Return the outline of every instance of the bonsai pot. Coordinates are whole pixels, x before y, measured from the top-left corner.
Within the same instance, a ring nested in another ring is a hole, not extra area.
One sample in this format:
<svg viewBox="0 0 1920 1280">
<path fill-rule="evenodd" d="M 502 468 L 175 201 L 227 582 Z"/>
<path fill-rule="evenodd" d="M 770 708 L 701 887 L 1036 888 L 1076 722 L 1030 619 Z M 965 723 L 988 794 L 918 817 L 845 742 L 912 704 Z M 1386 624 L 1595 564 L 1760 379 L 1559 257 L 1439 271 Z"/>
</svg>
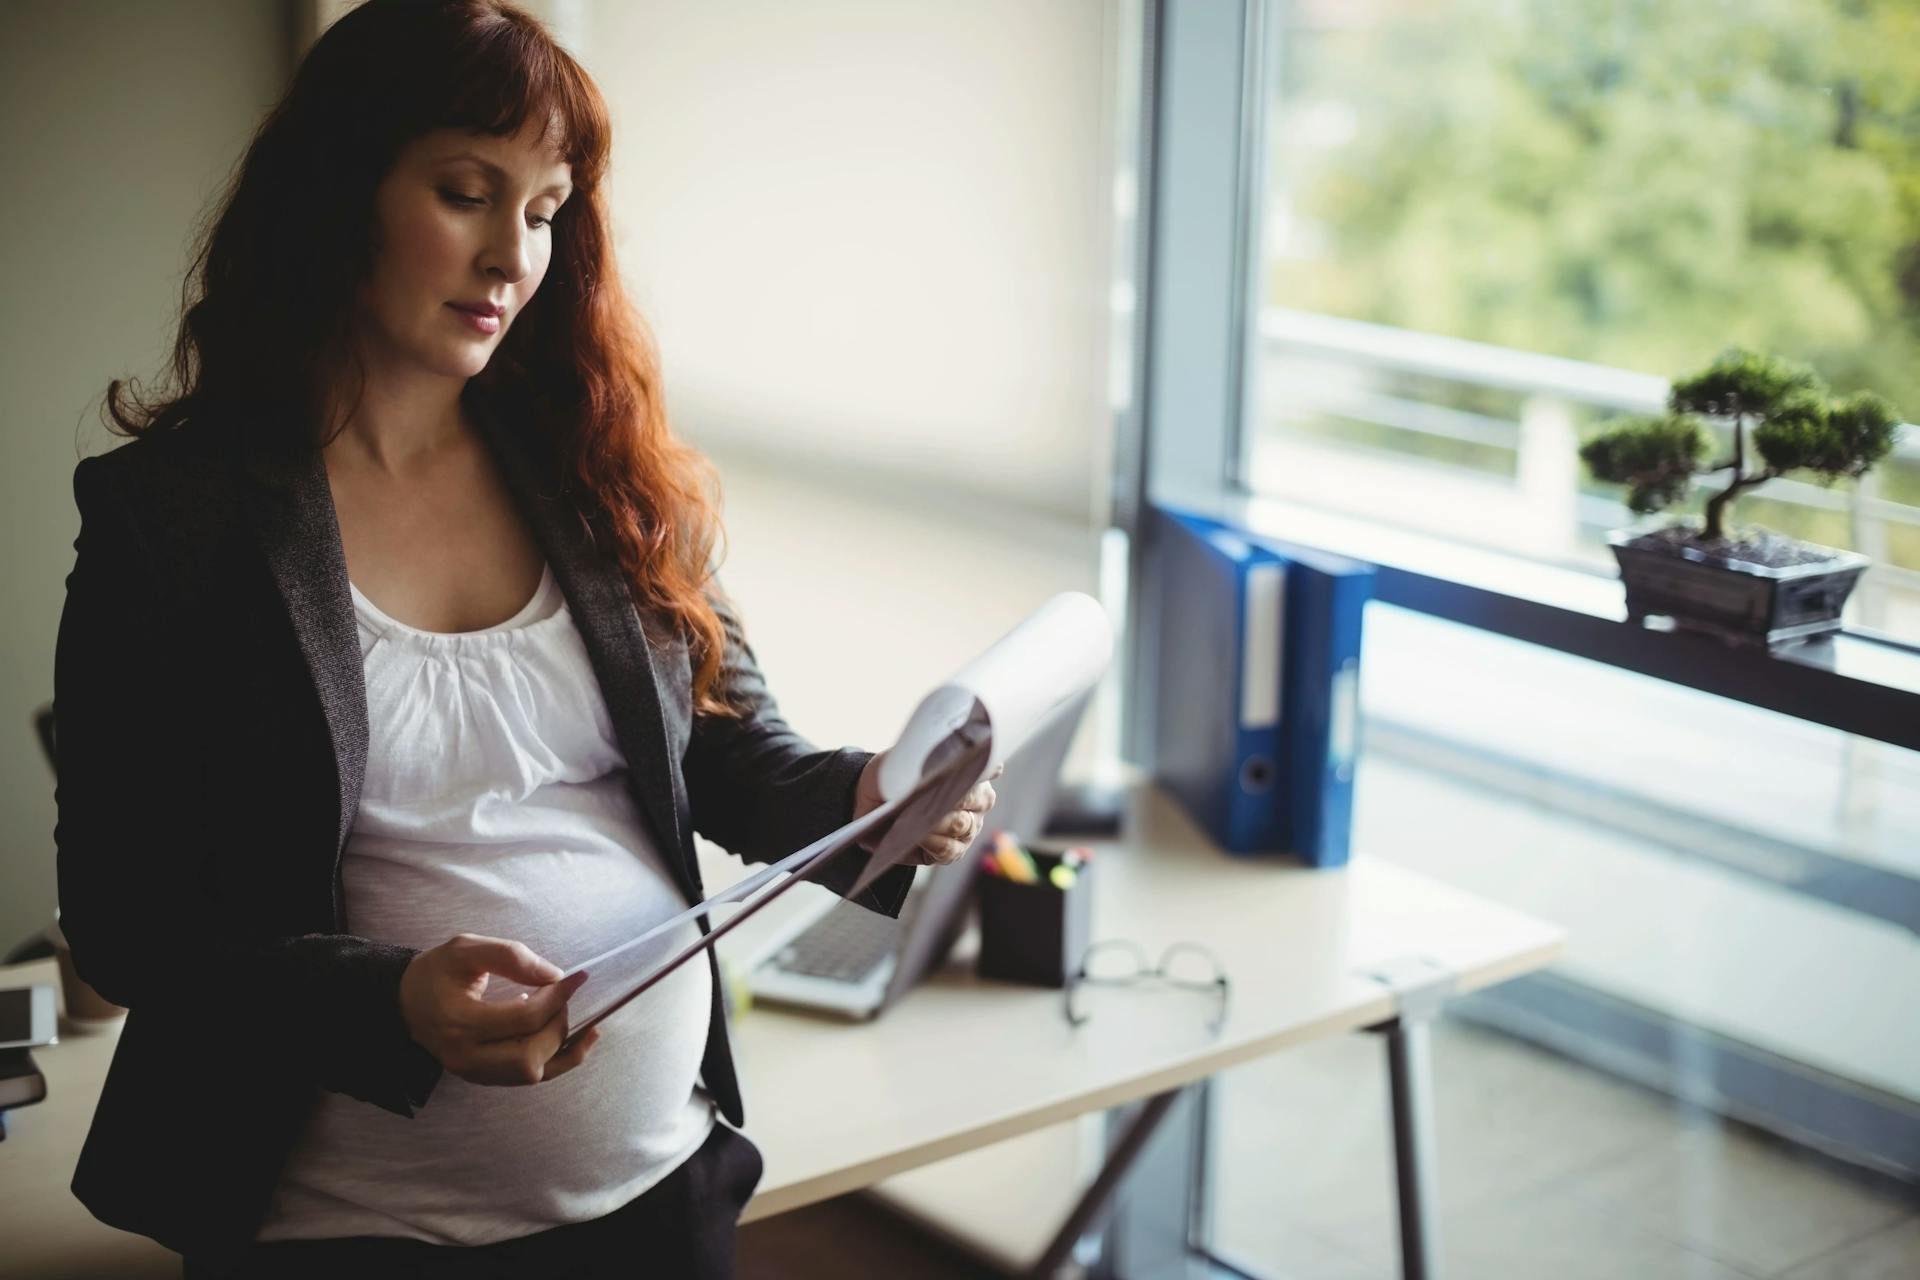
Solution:
<svg viewBox="0 0 1920 1280">
<path fill-rule="evenodd" d="M 1674 523 L 1655 530 L 1623 529 L 1607 534 L 1625 586 L 1628 621 L 1638 625 L 1646 616 L 1668 616 L 1677 627 L 1708 633 L 1732 644 L 1770 645 L 1839 630 L 1842 608 L 1870 559 L 1861 554 L 1766 534 L 1760 541 L 1703 542 L 1694 527 Z"/>
</svg>

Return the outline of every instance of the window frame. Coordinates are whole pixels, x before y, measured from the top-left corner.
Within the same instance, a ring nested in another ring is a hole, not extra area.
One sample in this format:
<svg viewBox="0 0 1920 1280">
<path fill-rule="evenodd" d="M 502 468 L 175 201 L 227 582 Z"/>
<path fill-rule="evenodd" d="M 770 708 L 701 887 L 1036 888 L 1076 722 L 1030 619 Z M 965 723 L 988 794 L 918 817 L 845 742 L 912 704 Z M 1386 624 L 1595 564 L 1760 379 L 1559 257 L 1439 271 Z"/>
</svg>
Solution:
<svg viewBox="0 0 1920 1280">
<path fill-rule="evenodd" d="M 1114 521 L 1127 535 L 1130 574 L 1121 733 L 1125 758 L 1149 770 L 1153 767 L 1154 627 L 1159 599 L 1142 515 L 1150 503 L 1174 503 L 1379 565 L 1378 595 L 1385 601 L 1910 749 L 1920 750 L 1920 646 L 1860 627 L 1767 650 L 1734 648 L 1693 633 L 1625 625 L 1624 589 L 1615 578 L 1447 541 L 1254 493 L 1244 484 L 1245 445 L 1261 331 L 1257 276 L 1265 183 L 1263 132 L 1274 39 L 1264 0 L 1224 0 L 1203 4 L 1150 0 L 1142 6 L 1143 23 L 1135 275 L 1134 352 L 1129 402 L 1117 421 Z"/>
</svg>

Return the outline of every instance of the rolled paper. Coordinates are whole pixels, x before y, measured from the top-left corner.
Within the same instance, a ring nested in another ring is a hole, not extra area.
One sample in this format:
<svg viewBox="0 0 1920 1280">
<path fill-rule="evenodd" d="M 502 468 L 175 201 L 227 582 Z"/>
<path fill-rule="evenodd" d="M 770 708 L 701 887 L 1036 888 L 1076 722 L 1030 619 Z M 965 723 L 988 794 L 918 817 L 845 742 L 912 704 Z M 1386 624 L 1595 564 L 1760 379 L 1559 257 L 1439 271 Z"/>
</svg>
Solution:
<svg viewBox="0 0 1920 1280">
<path fill-rule="evenodd" d="M 878 779 L 881 795 L 889 800 L 912 789 L 940 745 L 965 724 L 984 722 L 990 734 L 989 756 L 982 777 L 1002 764 L 1057 712 L 1098 683 L 1111 661 L 1114 629 L 1105 609 L 1093 597 L 1078 591 L 1055 595 L 922 700 L 882 762 Z"/>
</svg>

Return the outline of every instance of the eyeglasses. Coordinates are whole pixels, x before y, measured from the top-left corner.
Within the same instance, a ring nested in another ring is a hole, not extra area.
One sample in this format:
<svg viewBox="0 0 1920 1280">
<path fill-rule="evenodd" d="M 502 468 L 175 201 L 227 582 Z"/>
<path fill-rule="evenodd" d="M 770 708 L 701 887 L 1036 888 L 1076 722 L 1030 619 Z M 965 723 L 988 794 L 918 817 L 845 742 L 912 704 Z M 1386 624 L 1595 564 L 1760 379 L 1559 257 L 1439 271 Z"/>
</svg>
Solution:
<svg viewBox="0 0 1920 1280">
<path fill-rule="evenodd" d="M 1219 960 L 1209 951 L 1193 942 L 1175 942 L 1165 949 L 1158 965 L 1149 967 L 1144 950 L 1132 940 L 1116 939 L 1090 945 L 1069 977 L 1064 993 L 1066 1018 L 1074 1027 L 1085 1023 L 1092 1014 L 1081 991 L 1088 985 L 1123 986 L 1156 980 L 1186 990 L 1217 993 L 1217 1005 L 1206 1027 L 1217 1032 L 1224 1023 L 1229 995 L 1229 981 Z"/>
</svg>

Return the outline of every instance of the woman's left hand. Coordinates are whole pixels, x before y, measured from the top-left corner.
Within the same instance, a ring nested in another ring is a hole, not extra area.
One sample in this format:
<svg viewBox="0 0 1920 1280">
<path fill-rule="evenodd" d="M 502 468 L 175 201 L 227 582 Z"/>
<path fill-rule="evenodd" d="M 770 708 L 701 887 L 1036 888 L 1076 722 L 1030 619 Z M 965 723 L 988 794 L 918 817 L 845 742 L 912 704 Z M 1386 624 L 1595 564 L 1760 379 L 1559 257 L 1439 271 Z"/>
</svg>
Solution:
<svg viewBox="0 0 1920 1280">
<path fill-rule="evenodd" d="M 909 865 L 945 865 L 957 861 L 972 844 L 983 828 L 986 813 L 993 807 L 997 797 L 991 782 L 1005 771 L 1004 761 L 962 797 L 958 807 L 946 815 L 919 845 L 900 861 Z M 887 754 L 884 750 L 867 762 L 858 781 L 853 816 L 856 820 L 883 804 L 878 782 L 879 770 Z M 877 846 L 890 823 L 883 823 L 858 843 L 870 852 Z"/>
</svg>

